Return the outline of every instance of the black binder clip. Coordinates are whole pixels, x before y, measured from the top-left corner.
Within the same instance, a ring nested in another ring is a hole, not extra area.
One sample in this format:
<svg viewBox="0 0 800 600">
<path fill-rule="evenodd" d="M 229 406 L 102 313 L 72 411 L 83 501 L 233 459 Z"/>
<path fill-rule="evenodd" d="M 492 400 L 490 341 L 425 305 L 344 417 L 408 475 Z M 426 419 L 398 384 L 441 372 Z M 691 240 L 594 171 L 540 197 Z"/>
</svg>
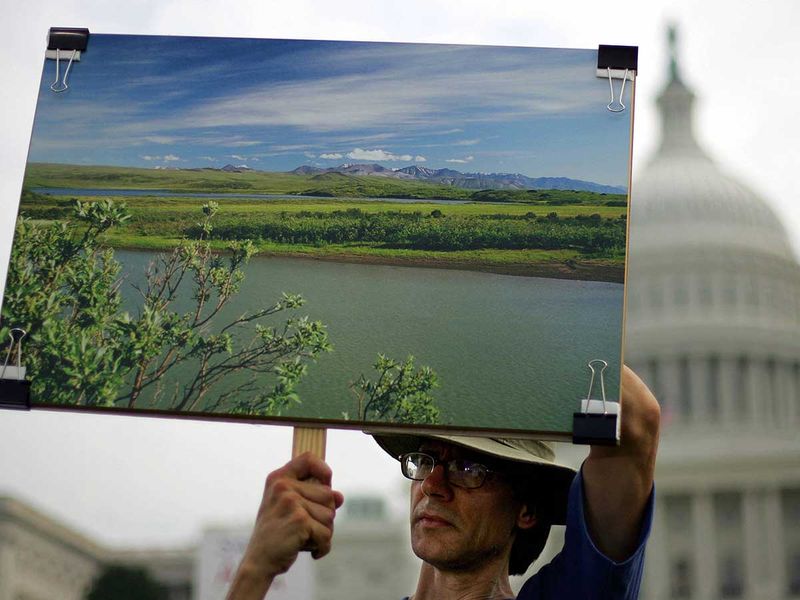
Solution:
<svg viewBox="0 0 800 600">
<path fill-rule="evenodd" d="M 10 332 L 11 340 L 3 367 L 0 371 L 0 408 L 30 410 L 30 382 L 25 380 L 26 369 L 22 364 L 22 353 L 21 342 L 27 333 L 22 329 L 13 327 Z M 9 365 L 10 358 L 16 349 L 16 365 Z"/>
<path fill-rule="evenodd" d="M 588 363 L 591 373 L 589 389 L 586 398 L 581 400 L 581 408 L 579 412 L 575 412 L 573 418 L 573 443 L 578 444 L 617 445 L 619 440 L 619 402 L 606 400 L 603 374 L 608 365 L 606 361 L 599 359 L 594 359 Z M 595 381 L 595 377 L 598 373 L 595 365 L 602 365 L 599 372 L 601 399 L 593 398 L 592 394 Z"/>
<path fill-rule="evenodd" d="M 86 51 L 88 44 L 89 30 L 85 28 L 49 28 L 48 43 L 46 54 L 46 59 L 52 59 L 56 61 L 56 77 L 49 87 L 53 92 L 60 93 L 66 91 L 69 87 L 67 82 L 70 69 L 73 63 L 80 61 L 81 53 Z M 69 56 L 69 61 L 65 70 L 63 80 L 60 76 L 60 69 L 61 61 Z"/>
<path fill-rule="evenodd" d="M 598 77 L 608 78 L 610 89 L 610 101 L 607 107 L 610 112 L 622 112 L 627 108 L 623 101 L 626 80 L 634 81 L 638 66 L 638 46 L 624 46 L 600 45 L 598 49 L 597 74 Z M 619 95 L 615 103 L 615 95 L 613 85 L 613 79 L 621 79 L 622 83 Z"/>
</svg>

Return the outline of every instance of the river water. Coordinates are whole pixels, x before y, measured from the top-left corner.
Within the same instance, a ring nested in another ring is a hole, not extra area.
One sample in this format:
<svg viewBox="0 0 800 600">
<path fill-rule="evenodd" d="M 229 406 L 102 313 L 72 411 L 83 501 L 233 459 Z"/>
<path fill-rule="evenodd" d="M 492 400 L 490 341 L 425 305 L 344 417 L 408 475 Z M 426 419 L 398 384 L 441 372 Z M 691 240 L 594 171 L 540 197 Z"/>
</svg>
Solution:
<svg viewBox="0 0 800 600">
<path fill-rule="evenodd" d="M 273 304 L 283 292 L 301 293 L 308 302 L 298 311 L 326 324 L 334 349 L 309 366 L 307 376 L 297 388 L 302 402 L 283 414 L 287 417 L 342 419 L 342 413 L 356 414 L 356 400 L 348 384 L 363 374 L 375 380 L 372 366 L 379 352 L 401 361 L 411 353 L 418 364 L 430 366 L 439 376 L 440 386 L 433 391 L 443 424 L 471 428 L 571 431 L 571 418 L 580 398 L 586 396 L 589 380 L 588 361 L 600 357 L 609 363 L 605 380 L 608 399 L 618 399 L 623 288 L 621 284 L 499 275 L 479 272 L 397 266 L 340 263 L 296 258 L 255 257 L 247 267 L 241 291 L 224 316 L 229 317 Z M 141 282 L 143 271 L 156 254 L 148 252 L 116 251 L 128 279 L 122 290 L 129 310 L 136 312 L 132 283 Z M 178 372 L 178 378 L 165 383 L 173 386 L 188 374 Z"/>
<path fill-rule="evenodd" d="M 30 189 L 34 192 L 49 195 L 75 197 L 172 197 L 208 199 L 256 199 L 268 201 L 289 200 L 340 200 L 344 201 L 353 199 L 323 196 L 276 194 L 217 193 L 172 191 L 160 189 L 124 189 L 102 188 L 63 188 L 38 187 Z M 440 204 L 465 204 L 470 201 L 463 200 L 393 198 L 355 198 L 360 201 L 371 201 L 409 204 L 413 203 Z"/>
</svg>

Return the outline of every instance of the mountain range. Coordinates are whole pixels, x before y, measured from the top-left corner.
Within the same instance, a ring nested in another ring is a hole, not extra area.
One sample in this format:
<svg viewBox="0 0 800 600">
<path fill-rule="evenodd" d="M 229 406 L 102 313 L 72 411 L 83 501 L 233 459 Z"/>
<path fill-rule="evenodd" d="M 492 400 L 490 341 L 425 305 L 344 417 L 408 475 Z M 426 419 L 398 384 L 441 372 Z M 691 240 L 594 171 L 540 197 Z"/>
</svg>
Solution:
<svg viewBox="0 0 800 600">
<path fill-rule="evenodd" d="M 324 168 L 305 165 L 296 168 L 288 173 L 309 176 L 317 176 L 329 174 L 339 174 L 349 176 L 368 176 L 411 181 L 420 181 L 462 188 L 478 190 L 492 189 L 569 190 L 611 194 L 627 194 L 627 189 L 622 186 L 611 186 L 594 182 L 563 177 L 541 177 L 533 178 L 517 173 L 463 173 L 449 168 L 433 169 L 413 165 L 395 169 L 384 167 L 378 164 L 354 163 L 346 163 L 336 167 Z M 221 168 L 205 167 L 187 170 L 223 171 L 231 173 L 258 172 L 248 166 L 228 164 Z"/>
<path fill-rule="evenodd" d="M 626 194 L 626 187 L 607 185 L 564 177 L 543 177 L 533 178 L 517 173 L 463 173 L 449 168 L 433 169 L 414 165 L 396 169 L 387 168 L 377 164 L 346 164 L 335 167 L 324 168 L 302 165 L 289 173 L 315 176 L 330 173 L 335 173 L 354 176 L 372 176 L 396 179 L 421 181 L 470 189 L 549 189 L 587 191 L 599 193 Z"/>
</svg>

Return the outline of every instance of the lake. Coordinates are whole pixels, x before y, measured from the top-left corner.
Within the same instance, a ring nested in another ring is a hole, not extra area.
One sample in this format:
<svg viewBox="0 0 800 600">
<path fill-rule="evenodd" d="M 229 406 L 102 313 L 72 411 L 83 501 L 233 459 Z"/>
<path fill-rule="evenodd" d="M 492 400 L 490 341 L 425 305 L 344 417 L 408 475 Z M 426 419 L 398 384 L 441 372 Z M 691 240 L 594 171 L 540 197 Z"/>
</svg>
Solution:
<svg viewBox="0 0 800 600">
<path fill-rule="evenodd" d="M 295 258 L 254 257 L 248 266 L 240 294 L 222 317 L 229 318 L 273 304 L 283 292 L 301 293 L 308 301 L 298 312 L 326 324 L 334 350 L 309 366 L 307 376 L 297 388 L 302 402 L 283 415 L 289 417 L 341 419 L 343 413 L 356 414 L 356 400 L 349 386 L 361 373 L 374 380 L 373 364 L 379 352 L 398 360 L 413 354 L 417 366 L 428 365 L 439 375 L 440 386 L 433 391 L 443 423 L 459 427 L 570 431 L 572 414 L 589 387 L 588 361 L 600 357 L 609 363 L 605 380 L 608 399 L 618 399 L 623 295 L 622 284 L 499 275 L 480 272 L 381 265 L 351 264 Z M 116 254 L 129 278 L 123 288 L 128 308 L 135 311 L 133 283 L 139 282 L 154 253 L 117 250 Z"/>
<path fill-rule="evenodd" d="M 36 187 L 30 189 L 36 193 L 57 196 L 118 197 L 174 197 L 208 199 L 247 199 L 276 200 L 339 200 L 353 200 L 349 198 L 335 198 L 327 196 L 294 195 L 280 194 L 258 194 L 178 192 L 160 189 L 124 189 L 102 188 L 72 188 Z M 401 198 L 371 198 L 354 198 L 358 200 L 400 203 L 453 204 L 465 204 L 469 201 L 459 200 L 419 199 Z"/>
</svg>

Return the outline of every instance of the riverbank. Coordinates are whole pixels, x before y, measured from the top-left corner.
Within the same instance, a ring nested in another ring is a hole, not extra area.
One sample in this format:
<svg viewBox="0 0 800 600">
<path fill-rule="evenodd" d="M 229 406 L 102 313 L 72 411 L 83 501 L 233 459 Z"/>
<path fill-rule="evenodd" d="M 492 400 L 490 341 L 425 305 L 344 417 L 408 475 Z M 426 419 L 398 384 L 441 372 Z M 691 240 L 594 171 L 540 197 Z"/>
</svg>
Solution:
<svg viewBox="0 0 800 600">
<path fill-rule="evenodd" d="M 504 205 L 477 203 L 439 205 L 429 202 L 401 203 L 364 200 L 317 199 L 261 201 L 249 199 L 229 199 L 219 206 L 219 213 L 214 219 L 209 242 L 216 251 L 224 251 L 231 240 L 251 240 L 261 256 L 298 257 L 339 262 L 391 265 L 476 271 L 519 276 L 620 283 L 624 282 L 625 207 L 576 204 L 553 206 L 508 203 Z M 124 200 L 131 220 L 106 234 L 106 243 L 115 248 L 163 252 L 178 246 L 187 238 L 194 239 L 204 235 L 198 222 L 202 212 L 196 198 L 129 197 Z M 31 194 L 22 204 L 22 214 L 43 223 L 69 219 L 74 209 L 72 199 Z M 79 197 L 81 203 L 93 202 L 97 198 Z"/>
<path fill-rule="evenodd" d="M 299 257 L 337 262 L 361 264 L 372 264 L 424 268 L 435 268 L 465 270 L 526 277 L 534 277 L 615 283 L 624 283 L 624 267 L 600 262 L 578 261 L 557 261 L 534 263 L 507 262 L 497 263 L 485 263 L 464 261 L 456 258 L 404 257 L 393 257 L 351 254 L 325 255 L 304 255 L 297 253 L 272 253 L 259 253 L 266 256 Z"/>
<path fill-rule="evenodd" d="M 307 259 L 354 264 L 365 264 L 446 269 L 484 272 L 506 275 L 617 283 L 624 283 L 624 264 L 622 259 L 606 258 L 588 258 L 573 250 L 502 250 L 430 251 L 378 248 L 369 246 L 337 245 L 320 246 L 279 244 L 264 242 L 256 244 L 257 256 Z M 115 249 L 168 252 L 180 244 L 182 239 L 117 237 L 112 234 L 106 237 L 106 242 Z M 212 239 L 211 244 L 213 251 L 222 253 L 226 251 L 227 242 Z"/>
</svg>

